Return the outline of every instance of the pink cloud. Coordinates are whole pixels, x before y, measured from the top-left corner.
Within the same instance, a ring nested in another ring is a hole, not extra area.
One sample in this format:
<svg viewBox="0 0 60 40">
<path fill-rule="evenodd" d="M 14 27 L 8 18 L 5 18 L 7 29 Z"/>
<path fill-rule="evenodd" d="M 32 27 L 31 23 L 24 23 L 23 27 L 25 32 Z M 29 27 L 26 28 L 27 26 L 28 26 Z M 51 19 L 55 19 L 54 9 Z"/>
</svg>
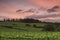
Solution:
<svg viewBox="0 0 60 40">
<path fill-rule="evenodd" d="M 52 6 L 59 5 L 60 7 L 60 0 L 28 0 L 35 4 L 41 6 L 43 6 L 49 8 L 54 7 Z"/>
</svg>

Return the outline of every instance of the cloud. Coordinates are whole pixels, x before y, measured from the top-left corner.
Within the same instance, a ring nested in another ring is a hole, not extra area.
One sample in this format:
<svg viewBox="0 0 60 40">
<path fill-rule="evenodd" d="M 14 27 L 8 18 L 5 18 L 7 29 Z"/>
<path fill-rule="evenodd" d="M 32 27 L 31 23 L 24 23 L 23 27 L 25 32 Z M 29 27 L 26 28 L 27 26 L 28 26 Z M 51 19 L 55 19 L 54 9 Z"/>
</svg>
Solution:
<svg viewBox="0 0 60 40">
<path fill-rule="evenodd" d="M 35 10 L 34 9 L 30 9 L 24 12 L 30 12 L 34 13 Z"/>
<path fill-rule="evenodd" d="M 28 13 L 34 13 L 36 10 L 32 8 L 26 10 L 20 9 L 15 12 L 17 12 Z"/>
<path fill-rule="evenodd" d="M 59 6 L 56 6 L 52 7 L 52 8 L 47 10 L 47 12 L 51 13 L 49 12 L 55 12 L 60 11 L 60 7 Z"/>
<path fill-rule="evenodd" d="M 27 9 L 21 9 L 21 7 L 18 11 L 17 9 L 16 12 L 28 13 L 32 13 L 36 14 L 42 12 L 40 11 L 45 11 L 46 9 L 42 7 L 38 7 L 34 8 L 35 7 L 31 7 Z"/>
<path fill-rule="evenodd" d="M 0 9 L 2 9 L 6 7 L 6 6 L 0 4 Z"/>
<path fill-rule="evenodd" d="M 30 18 L 37 19 L 41 19 L 44 18 L 42 19 L 49 18 L 53 17 L 51 18 L 60 17 L 60 14 L 51 14 L 49 15 L 32 15 L 27 17 Z"/>
<path fill-rule="evenodd" d="M 55 17 L 60 17 L 60 8 L 59 5 L 57 6 L 58 1 L 57 3 L 54 1 L 52 2 L 52 0 L 49 0 L 49 1 L 48 0 L 0 0 L 0 16 L 6 16 L 10 18 L 25 18 L 25 17 L 29 17 L 29 18 L 42 19 L 46 21 L 47 20 L 47 21 L 52 21 L 52 19 L 54 19 Z M 56 18 L 57 20 L 60 20 Z M 18 13 L 20 13 L 19 15 Z M 2 19 L 3 17 L 1 17 Z M 45 19 L 48 18 L 48 19 Z M 49 18 L 52 18 L 52 19 Z M 41 5 L 43 5 L 41 6 Z M 56 5 L 56 6 L 55 5 Z M 43 7 L 42 7 L 43 6 Z M 49 9 L 48 8 L 49 8 Z M 16 12 L 16 13 L 15 12 Z"/>
<path fill-rule="evenodd" d="M 20 9 L 15 12 L 22 12 L 24 10 Z"/>
<path fill-rule="evenodd" d="M 4 16 L 0 16 L 0 18 L 9 18 L 5 16 Z"/>
<path fill-rule="evenodd" d="M 56 9 L 60 8 L 59 6 L 55 6 L 51 9 Z"/>
<path fill-rule="evenodd" d="M 51 15 L 32 15 L 27 17 L 27 18 L 31 18 L 40 20 L 41 21 L 52 22 L 60 22 L 59 19 L 60 21 L 60 14 L 57 15 L 55 14 Z"/>
</svg>

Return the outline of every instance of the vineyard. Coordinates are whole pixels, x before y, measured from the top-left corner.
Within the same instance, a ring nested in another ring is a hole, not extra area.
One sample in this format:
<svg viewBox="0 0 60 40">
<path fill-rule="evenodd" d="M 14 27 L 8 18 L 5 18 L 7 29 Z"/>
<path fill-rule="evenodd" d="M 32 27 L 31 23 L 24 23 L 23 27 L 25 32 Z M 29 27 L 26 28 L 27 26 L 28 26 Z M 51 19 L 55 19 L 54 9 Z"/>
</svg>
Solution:
<svg viewBox="0 0 60 40">
<path fill-rule="evenodd" d="M 43 23 L 26 23 L 14 22 L 0 22 L 0 40 L 60 40 L 60 32 L 58 31 L 47 31 L 43 30 L 43 27 L 46 27 L 44 26 L 49 24 Z"/>
</svg>

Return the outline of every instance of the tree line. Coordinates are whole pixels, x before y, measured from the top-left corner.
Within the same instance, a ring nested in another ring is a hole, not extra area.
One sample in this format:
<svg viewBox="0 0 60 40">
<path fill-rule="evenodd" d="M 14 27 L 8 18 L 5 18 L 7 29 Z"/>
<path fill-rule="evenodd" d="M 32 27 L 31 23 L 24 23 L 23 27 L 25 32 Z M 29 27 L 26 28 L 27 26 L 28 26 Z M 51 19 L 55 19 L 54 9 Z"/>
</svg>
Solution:
<svg viewBox="0 0 60 40">
<path fill-rule="evenodd" d="M 29 18 L 25 18 L 23 19 L 4 19 L 3 22 L 20 22 L 31 23 L 37 23 L 42 22 L 36 19 Z"/>
</svg>

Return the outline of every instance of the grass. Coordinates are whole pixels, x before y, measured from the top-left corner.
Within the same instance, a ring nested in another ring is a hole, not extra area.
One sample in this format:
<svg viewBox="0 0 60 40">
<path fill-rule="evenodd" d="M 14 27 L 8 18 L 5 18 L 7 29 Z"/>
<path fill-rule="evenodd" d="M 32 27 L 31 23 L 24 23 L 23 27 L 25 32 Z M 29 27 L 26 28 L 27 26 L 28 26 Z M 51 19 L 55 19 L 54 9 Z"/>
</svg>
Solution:
<svg viewBox="0 0 60 40">
<path fill-rule="evenodd" d="M 42 27 L 48 24 L 44 23 L 31 23 L 29 24 L 32 26 L 27 26 L 25 25 L 30 23 L 24 23 L 16 22 L 0 22 L 0 40 L 60 40 L 60 32 L 53 32 L 41 31 L 43 29 L 39 28 L 34 28 L 33 26 L 34 24 L 38 26 L 42 26 Z M 3 25 L 6 26 L 12 26 L 13 28 L 2 27 Z"/>
</svg>

